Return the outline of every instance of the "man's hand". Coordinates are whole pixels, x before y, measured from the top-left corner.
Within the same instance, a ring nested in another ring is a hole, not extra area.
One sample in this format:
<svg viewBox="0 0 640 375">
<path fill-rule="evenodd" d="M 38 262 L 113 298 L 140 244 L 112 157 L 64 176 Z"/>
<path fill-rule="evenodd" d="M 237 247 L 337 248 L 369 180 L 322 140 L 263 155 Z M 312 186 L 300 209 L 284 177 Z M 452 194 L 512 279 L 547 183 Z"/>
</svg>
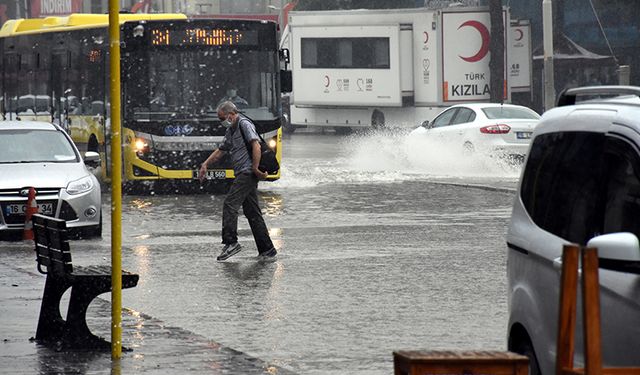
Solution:
<svg viewBox="0 0 640 375">
<path fill-rule="evenodd" d="M 198 177 L 200 181 L 201 182 L 205 181 L 204 180 L 207 169 L 207 164 L 203 162 L 199 170 Z"/>
<path fill-rule="evenodd" d="M 253 173 L 257 176 L 259 180 L 264 180 L 267 178 L 268 174 L 267 172 L 263 172 L 258 169 L 259 168 L 254 168 L 253 171 Z"/>
</svg>

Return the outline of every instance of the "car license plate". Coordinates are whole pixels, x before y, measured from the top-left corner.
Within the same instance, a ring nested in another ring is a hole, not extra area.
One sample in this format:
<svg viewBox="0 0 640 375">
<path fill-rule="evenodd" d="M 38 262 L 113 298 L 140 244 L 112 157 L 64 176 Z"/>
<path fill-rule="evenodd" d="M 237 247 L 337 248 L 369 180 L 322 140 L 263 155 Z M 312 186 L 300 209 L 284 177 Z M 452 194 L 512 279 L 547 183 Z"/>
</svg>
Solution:
<svg viewBox="0 0 640 375">
<path fill-rule="evenodd" d="M 26 212 L 27 206 L 26 204 L 10 204 L 5 206 L 5 212 L 6 216 L 18 215 L 25 216 Z M 37 204 L 38 208 L 38 213 L 46 215 L 53 215 L 53 203 L 41 203 Z"/>
<path fill-rule="evenodd" d="M 222 170 L 207 170 L 205 174 L 204 178 L 208 180 L 219 179 L 225 179 L 226 177 L 226 171 Z M 193 174 L 194 178 L 198 178 L 198 173 L 200 173 L 196 170 Z"/>
<path fill-rule="evenodd" d="M 517 139 L 530 139 L 532 134 L 532 132 L 516 132 L 516 135 Z"/>
</svg>

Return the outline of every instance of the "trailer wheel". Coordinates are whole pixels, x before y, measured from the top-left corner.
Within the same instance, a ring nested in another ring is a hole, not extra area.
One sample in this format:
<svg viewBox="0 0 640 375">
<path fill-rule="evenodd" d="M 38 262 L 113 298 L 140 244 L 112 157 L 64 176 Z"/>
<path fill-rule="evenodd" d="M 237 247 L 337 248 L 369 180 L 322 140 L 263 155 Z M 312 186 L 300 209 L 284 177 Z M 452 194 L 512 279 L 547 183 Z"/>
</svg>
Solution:
<svg viewBox="0 0 640 375">
<path fill-rule="evenodd" d="M 371 124 L 374 129 L 381 129 L 385 127 L 385 119 L 384 114 L 380 111 L 376 109 L 376 110 L 373 111 L 371 120 Z"/>
<path fill-rule="evenodd" d="M 352 133 L 352 129 L 351 127 L 341 126 L 335 126 L 334 129 L 337 135 L 348 135 Z"/>
</svg>

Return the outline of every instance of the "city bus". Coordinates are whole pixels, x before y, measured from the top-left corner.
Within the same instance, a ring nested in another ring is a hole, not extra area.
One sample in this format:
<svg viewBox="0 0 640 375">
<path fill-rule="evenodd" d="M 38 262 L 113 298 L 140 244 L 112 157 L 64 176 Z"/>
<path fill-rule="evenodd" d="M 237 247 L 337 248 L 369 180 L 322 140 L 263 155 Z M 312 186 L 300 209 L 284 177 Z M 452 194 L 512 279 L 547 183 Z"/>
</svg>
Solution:
<svg viewBox="0 0 640 375">
<path fill-rule="evenodd" d="M 216 108 L 231 90 L 243 101 L 238 104 L 241 112 L 255 122 L 258 131 L 281 159 L 282 151 L 280 88 L 290 86 L 286 79 L 281 86 L 280 58 L 287 55 L 278 50 L 277 25 L 267 21 L 231 19 L 189 19 L 183 14 L 121 14 L 121 70 L 123 145 L 123 181 L 125 188 L 146 186 L 152 188 L 182 186 L 202 187 L 196 175 L 199 166 L 222 141 L 226 130 L 217 117 Z M 102 177 L 108 179 L 110 175 L 110 135 L 108 15 L 74 14 L 66 17 L 8 20 L 0 31 L 1 70 L 0 91 L 0 109 L 5 119 L 23 119 L 52 121 L 67 130 L 81 151 L 94 151 L 102 154 Z M 204 187 L 217 186 L 234 178 L 230 158 L 224 158 L 215 165 L 210 165 Z M 277 180 L 280 172 L 268 176 L 267 180 Z"/>
</svg>

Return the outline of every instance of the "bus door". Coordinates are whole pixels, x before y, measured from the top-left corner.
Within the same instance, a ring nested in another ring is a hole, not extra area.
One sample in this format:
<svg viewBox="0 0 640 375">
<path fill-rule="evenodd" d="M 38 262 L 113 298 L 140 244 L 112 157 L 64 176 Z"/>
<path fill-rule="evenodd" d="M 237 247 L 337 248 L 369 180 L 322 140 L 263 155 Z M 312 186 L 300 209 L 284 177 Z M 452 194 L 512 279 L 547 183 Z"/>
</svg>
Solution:
<svg viewBox="0 0 640 375">
<path fill-rule="evenodd" d="M 110 146 L 111 142 L 110 121 L 108 124 L 107 120 L 110 116 L 108 104 L 110 95 L 109 86 L 110 88 L 109 75 L 109 69 L 107 54 L 103 49 L 99 56 L 99 61 L 100 73 L 95 77 L 98 77 L 99 87 L 97 91 L 100 93 L 96 100 L 92 101 L 92 113 L 102 128 L 104 152 L 101 156 L 104 171 L 103 176 L 104 179 L 111 175 L 111 164 L 110 159 L 111 153 Z"/>
<path fill-rule="evenodd" d="M 69 108 L 67 98 L 72 93 L 68 85 L 68 77 L 70 58 L 68 50 L 54 50 L 52 54 L 51 64 L 52 64 L 51 74 L 52 104 L 52 122 L 58 124 L 74 138 L 74 135 L 71 130 L 68 115 Z"/>
<path fill-rule="evenodd" d="M 17 107 L 18 103 L 17 98 L 17 89 L 19 86 L 18 74 L 19 66 L 19 59 L 17 53 L 5 53 L 3 60 L 3 86 L 4 90 L 2 99 L 2 111 L 6 120 L 16 120 L 17 114 Z"/>
</svg>

